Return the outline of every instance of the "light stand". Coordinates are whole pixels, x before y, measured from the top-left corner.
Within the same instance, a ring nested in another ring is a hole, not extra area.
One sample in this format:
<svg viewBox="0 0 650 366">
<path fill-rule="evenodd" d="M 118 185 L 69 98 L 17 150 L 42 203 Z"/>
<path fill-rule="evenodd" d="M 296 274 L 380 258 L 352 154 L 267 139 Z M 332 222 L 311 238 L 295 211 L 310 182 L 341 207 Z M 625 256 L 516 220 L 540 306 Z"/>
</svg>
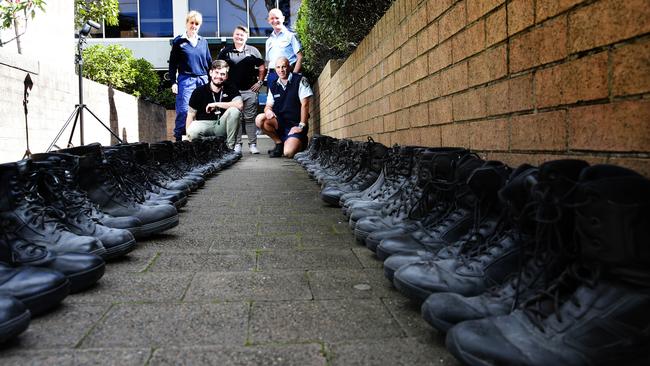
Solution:
<svg viewBox="0 0 650 366">
<path fill-rule="evenodd" d="M 100 25 L 98 23 L 88 20 L 78 33 L 78 38 L 77 51 L 75 57 L 75 64 L 77 65 L 78 81 L 78 97 L 79 103 L 75 105 L 74 109 L 46 151 L 49 152 L 58 140 L 73 119 L 74 121 L 67 145 L 67 147 L 72 147 L 72 140 L 77 123 L 79 121 L 80 141 L 80 145 L 84 145 L 84 110 L 88 111 L 93 117 L 121 143 L 123 142 L 118 135 L 114 132 L 91 111 L 83 101 L 83 55 L 82 57 L 83 46 L 86 42 L 86 38 L 89 34 L 92 28 L 99 29 Z"/>
</svg>

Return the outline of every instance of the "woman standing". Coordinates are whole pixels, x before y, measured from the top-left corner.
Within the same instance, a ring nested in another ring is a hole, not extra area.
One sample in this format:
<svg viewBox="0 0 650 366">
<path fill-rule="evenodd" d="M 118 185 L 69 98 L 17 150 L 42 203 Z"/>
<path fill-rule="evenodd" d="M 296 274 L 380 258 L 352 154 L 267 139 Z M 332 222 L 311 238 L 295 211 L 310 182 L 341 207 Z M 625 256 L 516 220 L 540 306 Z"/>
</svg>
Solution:
<svg viewBox="0 0 650 366">
<path fill-rule="evenodd" d="M 202 16 L 199 12 L 192 10 L 186 15 L 186 29 L 185 33 L 175 38 L 172 43 L 172 47 L 169 60 L 169 76 L 173 84 L 172 91 L 176 96 L 176 113 L 174 135 L 176 141 L 182 140 L 182 135 L 186 134 L 185 127 L 189 100 L 192 93 L 197 87 L 207 83 L 209 68 L 212 61 L 208 45 L 207 40 L 199 35 L 198 32 L 202 23 Z"/>
</svg>

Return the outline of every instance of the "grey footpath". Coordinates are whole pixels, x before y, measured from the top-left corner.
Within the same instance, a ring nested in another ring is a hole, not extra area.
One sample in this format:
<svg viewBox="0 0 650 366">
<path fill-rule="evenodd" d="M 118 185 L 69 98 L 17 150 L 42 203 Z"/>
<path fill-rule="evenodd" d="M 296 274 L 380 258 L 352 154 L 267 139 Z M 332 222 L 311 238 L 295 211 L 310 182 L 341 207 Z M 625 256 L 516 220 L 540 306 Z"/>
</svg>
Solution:
<svg viewBox="0 0 650 366">
<path fill-rule="evenodd" d="M 431 329 L 420 317 L 418 308 L 400 295 L 382 275 L 382 265 L 369 251 L 356 243 L 339 209 L 326 206 L 319 198 L 319 188 L 297 164 L 288 159 L 269 159 L 265 154 L 252 156 L 245 147 L 243 160 L 208 181 L 181 211 L 181 224 L 168 232 L 140 242 L 138 248 L 127 257 L 108 263 L 105 275 L 96 286 L 82 293 L 70 296 L 54 311 L 33 320 L 28 330 L 17 339 L 0 347 L 0 365 L 352 365 L 454 365 L 458 364 L 444 348 L 444 338 Z M 262 152 L 271 147 L 268 139 L 258 139 Z"/>
</svg>

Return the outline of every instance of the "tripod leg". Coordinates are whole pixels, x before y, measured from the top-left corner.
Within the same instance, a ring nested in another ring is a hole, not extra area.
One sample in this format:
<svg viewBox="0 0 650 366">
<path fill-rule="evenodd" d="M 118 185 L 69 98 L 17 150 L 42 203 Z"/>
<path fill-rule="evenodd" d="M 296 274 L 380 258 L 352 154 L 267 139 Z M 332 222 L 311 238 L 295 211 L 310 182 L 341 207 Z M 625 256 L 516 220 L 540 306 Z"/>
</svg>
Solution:
<svg viewBox="0 0 650 366">
<path fill-rule="evenodd" d="M 75 119 L 75 126 L 78 116 L 79 110 L 79 106 L 77 105 L 62 127 L 59 131 L 54 139 L 46 150 L 46 152 L 50 152 L 52 148 L 56 143 L 74 117 Z M 72 132 L 74 132 L 74 125 L 73 128 Z"/>
<path fill-rule="evenodd" d="M 67 145 L 68 148 L 73 146 L 71 142 L 73 138 L 74 133 L 81 113 L 82 113 L 82 105 L 80 105 L 76 107 L 76 115 L 74 121 L 69 138 Z"/>
</svg>

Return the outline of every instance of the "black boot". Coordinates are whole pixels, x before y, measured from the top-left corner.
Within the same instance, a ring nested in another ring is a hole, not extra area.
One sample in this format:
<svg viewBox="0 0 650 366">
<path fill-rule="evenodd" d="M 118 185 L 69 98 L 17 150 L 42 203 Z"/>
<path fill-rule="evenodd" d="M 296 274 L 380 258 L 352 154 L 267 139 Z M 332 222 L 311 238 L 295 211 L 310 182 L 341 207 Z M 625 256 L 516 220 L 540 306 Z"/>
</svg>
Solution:
<svg viewBox="0 0 650 366">
<path fill-rule="evenodd" d="M 282 143 L 276 143 L 274 149 L 268 151 L 269 157 L 274 158 L 282 157 L 283 156 L 284 144 Z"/>
<path fill-rule="evenodd" d="M 567 200 L 566 195 L 571 193 L 583 169 L 587 167 L 587 163 L 579 160 L 560 160 L 543 164 L 537 173 L 524 179 L 530 181 L 537 181 L 531 188 L 529 200 L 525 198 L 526 191 L 520 189 L 514 184 L 509 184 L 501 193 L 503 200 L 509 203 L 511 219 L 518 218 L 518 222 L 513 224 L 529 239 L 521 241 L 522 251 L 520 261 L 526 264 L 501 285 L 492 288 L 480 295 L 467 297 L 453 292 L 433 293 L 421 307 L 423 318 L 436 329 L 445 332 L 454 325 L 462 321 L 500 315 L 507 315 L 522 302 L 528 299 L 534 292 L 547 287 L 566 267 L 568 259 L 564 253 L 572 239 L 574 224 L 572 209 L 556 204 Z"/>
<path fill-rule="evenodd" d="M 14 297 L 22 302 L 29 310 L 33 316 L 41 314 L 55 307 L 69 294 L 70 288 L 70 284 L 66 276 L 59 272 L 49 269 L 27 266 L 16 267 L 0 262 L 0 295 L 8 295 Z"/>
<path fill-rule="evenodd" d="M 138 236 L 147 236 L 167 230 L 178 225 L 179 220 L 177 211 L 173 205 L 164 204 L 153 206 L 142 205 L 136 202 L 125 193 L 126 188 L 121 186 L 116 175 L 120 172 L 115 172 L 104 158 L 99 143 L 59 151 L 79 156 L 79 185 L 87 194 L 92 201 L 99 205 L 100 209 L 113 216 L 135 216 L 142 222 L 138 232 Z"/>
<path fill-rule="evenodd" d="M 575 234 L 579 251 L 577 260 L 549 287 L 538 293 L 509 315 L 464 322 L 451 329 L 447 336 L 447 348 L 464 363 L 485 365 L 508 364 L 547 365 L 551 364 L 574 365 L 644 365 L 650 358 L 650 312 L 650 251 L 647 241 L 650 231 L 650 181 L 627 169 L 602 165 L 585 169 L 577 186 L 575 199 L 569 204 L 575 208 Z"/>
<path fill-rule="evenodd" d="M 81 236 L 73 233 L 64 225 L 65 213 L 51 206 L 47 205 L 38 191 L 39 174 L 32 166 L 32 160 L 25 160 L 15 163 L 0 164 L 0 196 L 7 198 L 0 201 L 0 217 L 4 221 L 3 230 L 9 239 L 20 239 L 46 247 L 55 252 L 69 252 L 88 253 L 103 255 L 106 251 L 99 239 L 88 236 Z"/>
<path fill-rule="evenodd" d="M 93 285 L 103 276 L 105 269 L 105 264 L 101 257 L 92 254 L 82 253 L 55 253 L 44 247 L 18 239 L 0 240 L 0 262 L 6 263 L 15 267 L 27 266 L 47 269 L 59 272 L 65 275 L 70 283 L 70 293 L 75 293 L 85 289 Z"/>
<path fill-rule="evenodd" d="M 31 320 L 30 312 L 22 302 L 11 296 L 7 295 L 0 295 L 0 343 L 3 343 L 14 338 L 26 330 Z"/>
<path fill-rule="evenodd" d="M 92 211 L 87 208 L 92 203 L 86 202 L 90 199 L 81 191 L 77 183 L 78 157 L 68 154 L 50 153 L 32 155 L 32 166 L 40 171 L 41 178 L 39 183 L 39 190 L 46 202 L 65 213 L 65 223 L 71 231 L 79 235 L 91 236 L 100 240 L 107 251 L 101 257 L 108 259 L 119 257 L 127 254 L 135 248 L 136 242 L 131 232 L 126 229 L 112 228 L 102 225 L 92 218 Z"/>
</svg>

